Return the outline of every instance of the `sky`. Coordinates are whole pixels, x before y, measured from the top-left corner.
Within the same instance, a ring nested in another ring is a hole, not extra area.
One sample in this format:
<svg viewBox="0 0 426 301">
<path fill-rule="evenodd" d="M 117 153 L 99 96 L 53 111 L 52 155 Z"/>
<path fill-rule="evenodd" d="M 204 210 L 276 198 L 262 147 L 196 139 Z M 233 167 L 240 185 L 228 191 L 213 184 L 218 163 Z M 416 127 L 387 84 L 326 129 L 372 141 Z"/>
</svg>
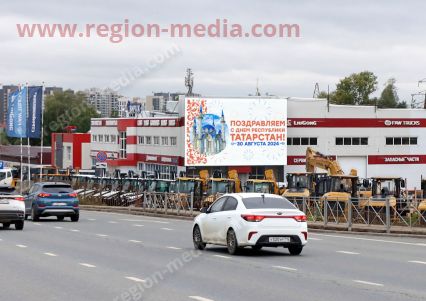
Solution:
<svg viewBox="0 0 426 301">
<path fill-rule="evenodd" d="M 312 1 L 297 0 L 175 1 L 91 1 L 87 0 L 62 1 L 52 0 L 26 1 L 16 0 L 2 3 L 0 34 L 0 52 L 2 59 L 0 74 L 0 84 L 19 83 L 39 84 L 43 81 L 46 86 L 58 86 L 78 90 L 94 87 L 115 87 L 120 94 L 127 96 L 145 96 L 155 92 L 185 91 L 184 78 L 186 68 L 192 68 L 194 75 L 194 92 L 207 96 L 244 96 L 255 93 L 257 81 L 261 94 L 267 93 L 281 96 L 312 97 L 315 83 L 319 84 L 320 90 L 333 90 L 340 79 L 353 73 L 368 70 L 376 74 L 379 82 L 377 96 L 389 78 L 395 78 L 400 99 L 411 103 L 411 94 L 426 89 L 426 83 L 418 85 L 419 80 L 426 78 L 426 41 L 424 34 L 426 27 L 426 1 L 363 1 L 340 1 L 334 0 Z M 85 38 L 23 38 L 18 36 L 16 24 L 72 23 L 81 26 L 88 23 L 107 24 L 123 23 L 126 19 L 132 24 L 156 23 L 161 25 L 185 23 L 193 25 L 198 23 L 209 24 L 226 19 L 229 24 L 241 24 L 245 29 L 256 23 L 265 24 L 299 24 L 300 38 L 212 38 L 132 37 L 126 38 L 120 43 L 111 43 L 108 38 L 97 37 Z"/>
</svg>

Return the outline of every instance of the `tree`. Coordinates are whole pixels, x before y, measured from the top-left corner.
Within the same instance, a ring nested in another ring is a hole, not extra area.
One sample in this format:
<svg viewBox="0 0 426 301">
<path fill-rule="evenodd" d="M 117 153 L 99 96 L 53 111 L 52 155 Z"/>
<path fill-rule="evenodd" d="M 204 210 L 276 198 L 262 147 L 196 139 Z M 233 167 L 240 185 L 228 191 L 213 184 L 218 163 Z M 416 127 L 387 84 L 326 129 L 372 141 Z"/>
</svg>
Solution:
<svg viewBox="0 0 426 301">
<path fill-rule="evenodd" d="M 328 98 L 328 93 L 326 91 L 322 91 L 318 93 L 317 98 L 321 98 L 326 99 Z"/>
<path fill-rule="evenodd" d="M 388 80 L 386 85 L 382 92 L 380 97 L 378 100 L 378 107 L 381 108 L 397 108 L 406 107 L 406 103 L 401 103 L 399 102 L 399 98 L 397 94 L 397 89 L 395 85 L 396 79 L 392 78 Z"/>
<path fill-rule="evenodd" d="M 357 105 L 369 105 L 373 104 L 369 97 L 377 88 L 377 76 L 373 73 L 369 71 L 365 71 L 358 73 L 354 73 L 349 76 L 342 79 L 340 81 L 337 85 L 336 90 L 331 95 L 331 102 L 336 104 Z"/>
<path fill-rule="evenodd" d="M 85 96 L 83 93 L 79 92 L 75 94 L 68 91 L 64 91 L 47 96 L 45 101 L 44 122 L 44 145 L 50 145 L 51 133 L 56 132 L 64 132 L 66 126 L 72 125 L 77 127 L 77 132 L 81 132 L 84 133 L 90 130 L 90 119 L 99 116 L 94 108 L 86 103 Z"/>
</svg>

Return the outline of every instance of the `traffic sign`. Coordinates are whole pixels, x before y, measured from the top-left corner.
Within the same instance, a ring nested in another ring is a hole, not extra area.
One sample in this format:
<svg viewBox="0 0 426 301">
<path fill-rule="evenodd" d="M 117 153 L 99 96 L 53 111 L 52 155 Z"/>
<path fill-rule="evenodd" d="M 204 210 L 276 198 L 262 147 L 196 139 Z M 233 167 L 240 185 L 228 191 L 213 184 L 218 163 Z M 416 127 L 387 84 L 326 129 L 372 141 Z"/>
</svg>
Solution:
<svg viewBox="0 0 426 301">
<path fill-rule="evenodd" d="M 0 161 L 0 169 L 3 169 L 4 167 L 4 162 L 2 161 Z"/>
<path fill-rule="evenodd" d="M 107 159 L 107 153 L 103 151 L 99 151 L 96 156 L 97 161 L 100 162 L 105 162 Z"/>
</svg>

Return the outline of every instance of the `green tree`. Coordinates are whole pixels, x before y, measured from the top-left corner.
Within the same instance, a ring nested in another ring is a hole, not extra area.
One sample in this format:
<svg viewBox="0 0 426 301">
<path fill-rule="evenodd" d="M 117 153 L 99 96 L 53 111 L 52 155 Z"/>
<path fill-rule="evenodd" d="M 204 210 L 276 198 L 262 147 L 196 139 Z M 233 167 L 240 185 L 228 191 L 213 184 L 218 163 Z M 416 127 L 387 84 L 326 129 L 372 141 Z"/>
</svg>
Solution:
<svg viewBox="0 0 426 301">
<path fill-rule="evenodd" d="M 110 118 L 115 118 L 119 117 L 118 111 L 116 110 L 112 110 L 110 116 Z"/>
<path fill-rule="evenodd" d="M 77 127 L 77 132 L 86 132 L 90 130 L 90 122 L 91 118 L 99 116 L 94 108 L 86 103 L 84 94 L 80 92 L 76 93 L 75 94 L 69 91 L 64 91 L 47 96 L 45 101 L 44 122 L 44 145 L 50 145 L 51 133 L 56 132 L 64 132 L 66 127 L 72 125 Z"/>
<path fill-rule="evenodd" d="M 380 97 L 378 100 L 378 107 L 381 108 L 391 108 L 406 107 L 406 104 L 402 103 L 399 102 L 399 98 L 397 94 L 397 89 L 395 85 L 396 79 L 392 78 L 388 80 L 386 85 L 382 92 Z"/>
<path fill-rule="evenodd" d="M 320 91 L 317 96 L 317 98 L 321 98 L 326 99 L 328 98 L 328 93 L 325 91 Z"/>
<path fill-rule="evenodd" d="M 337 85 L 336 90 L 331 95 L 331 102 L 338 104 L 355 105 L 369 105 L 373 104 L 369 97 L 377 88 L 377 76 L 373 73 L 369 71 L 365 71 L 358 73 L 354 73 L 349 76 L 342 79 L 340 81 Z"/>
</svg>

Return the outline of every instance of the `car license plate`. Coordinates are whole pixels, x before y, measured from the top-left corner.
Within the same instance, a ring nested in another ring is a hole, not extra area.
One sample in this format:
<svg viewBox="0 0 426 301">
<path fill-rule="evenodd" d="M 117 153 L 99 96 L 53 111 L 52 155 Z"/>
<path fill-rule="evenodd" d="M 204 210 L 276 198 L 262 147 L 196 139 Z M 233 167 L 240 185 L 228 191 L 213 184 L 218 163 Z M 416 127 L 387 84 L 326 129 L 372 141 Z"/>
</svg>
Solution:
<svg viewBox="0 0 426 301">
<path fill-rule="evenodd" d="M 275 243 L 290 242 L 290 237 L 269 237 L 269 242 Z"/>
<path fill-rule="evenodd" d="M 53 203 L 54 206 L 65 206 L 68 204 L 64 203 Z"/>
<path fill-rule="evenodd" d="M 5 200 L 0 200 L 0 204 L 9 204 L 9 201 Z"/>
</svg>

